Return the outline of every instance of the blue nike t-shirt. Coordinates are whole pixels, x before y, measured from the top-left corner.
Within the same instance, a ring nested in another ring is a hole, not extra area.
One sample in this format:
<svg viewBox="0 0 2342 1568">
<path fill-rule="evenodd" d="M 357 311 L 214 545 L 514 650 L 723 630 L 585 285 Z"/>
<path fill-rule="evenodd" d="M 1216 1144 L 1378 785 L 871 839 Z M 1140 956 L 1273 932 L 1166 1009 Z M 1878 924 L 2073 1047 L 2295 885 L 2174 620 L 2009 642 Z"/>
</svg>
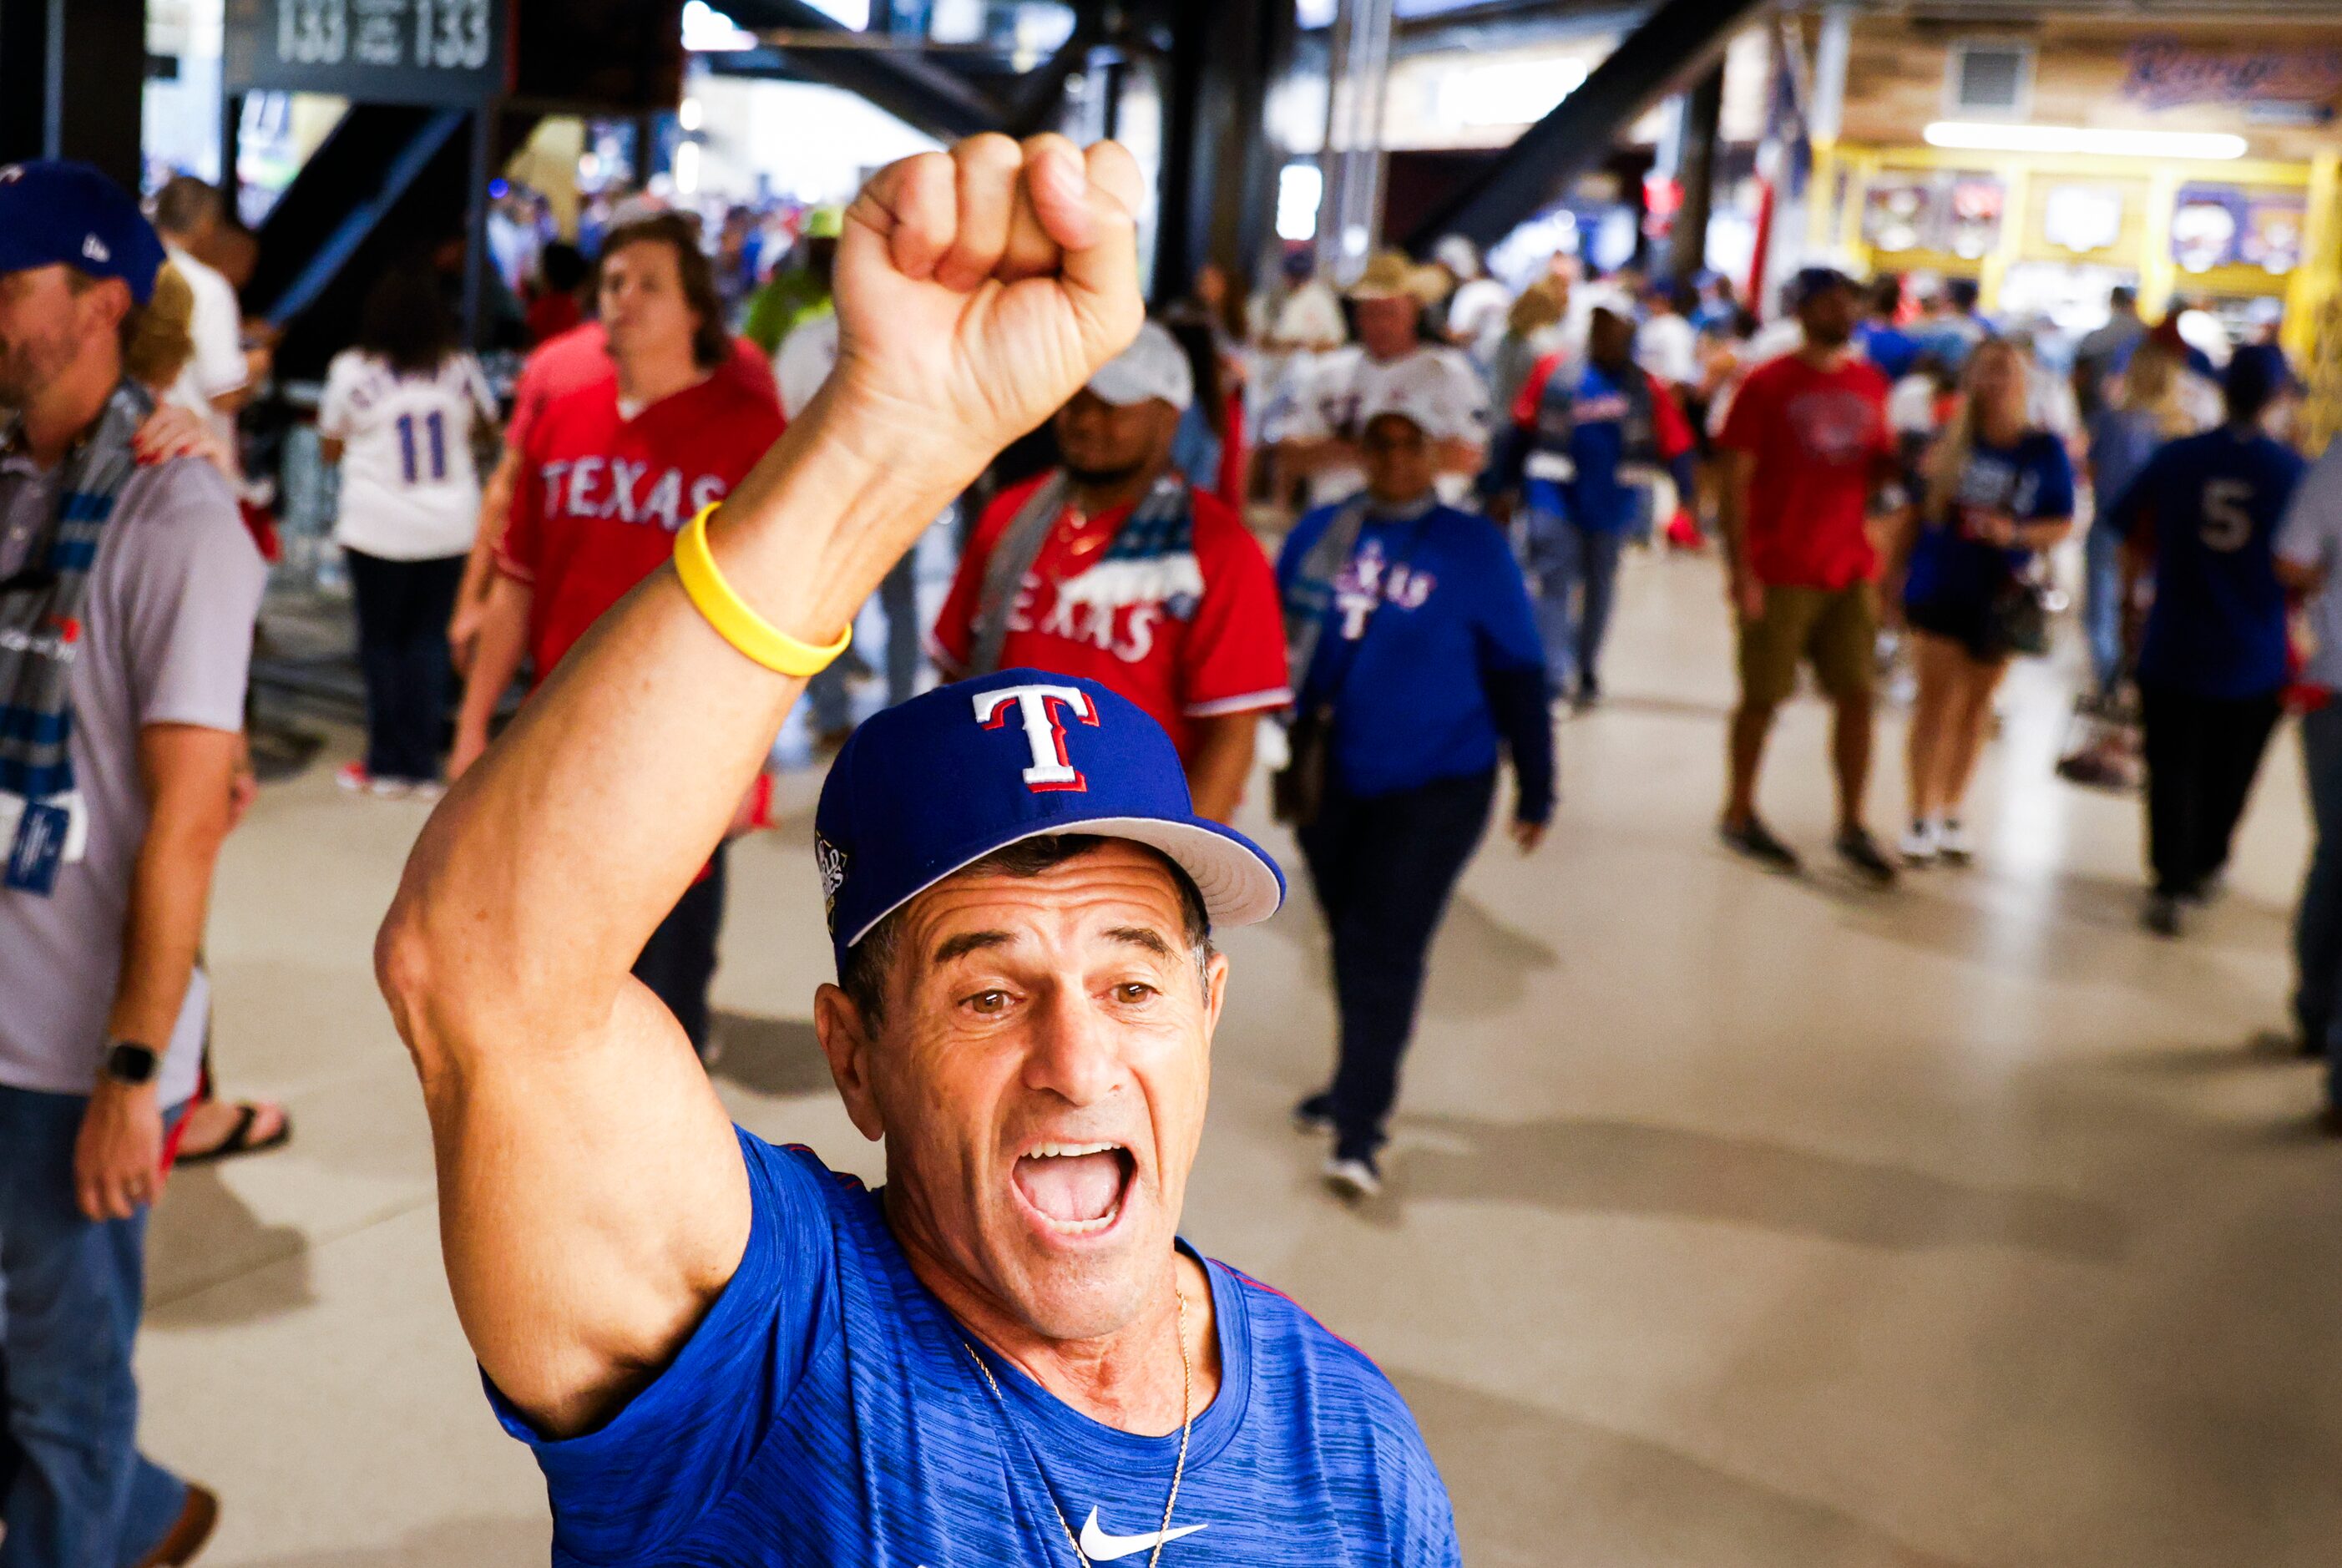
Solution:
<svg viewBox="0 0 2342 1568">
<path fill-rule="evenodd" d="M 1641 510 L 1641 498 L 1635 487 L 1621 480 L 1621 468 L 1628 459 L 1628 423 L 1634 413 L 1633 399 L 1614 375 L 1590 362 L 1585 365 L 1573 397 L 1570 453 L 1576 475 L 1562 488 L 1566 499 L 1562 514 L 1590 532 L 1621 534 L 1633 527 Z M 1656 443 L 1653 434 L 1646 428 L 1639 434 L 1643 443 Z M 1552 482 L 1533 479 L 1530 485 L 1543 487 Z M 1644 375 L 1637 367 L 1631 374 Z"/>
<path fill-rule="evenodd" d="M 2225 700 L 2261 697 L 2280 690 L 2288 679 L 2286 598 L 2273 567 L 2274 534 L 2307 464 L 2297 453 L 2266 434 L 2222 428 L 2162 446 L 2112 506 L 2115 524 L 2126 536 L 2148 530 L 2156 551 L 2155 595 L 2141 644 L 2140 683 Z"/>
<path fill-rule="evenodd" d="M 2029 568 L 2034 551 L 1991 545 L 1974 536 L 1968 520 L 1972 514 L 2003 514 L 2024 524 L 2073 516 L 2076 502 L 2073 466 L 2062 443 L 2055 436 L 2037 430 L 2026 432 L 2013 445 L 2000 446 L 1979 441 L 1972 449 L 1950 500 L 1947 515 L 1928 519 L 1914 542 L 1906 574 L 1905 604 L 1985 606 L 2004 583 Z"/>
<path fill-rule="evenodd" d="M 556 1568 L 656 1563 L 702 1568 L 966 1568 L 1077 1563 L 1067 1531 L 1088 1540 L 1090 1561 L 1145 1563 L 1161 1533 L 1180 1436 L 1142 1437 L 1098 1423 L 1056 1400 L 1010 1363 L 984 1353 L 1001 1393 L 997 1402 L 969 1356 L 974 1342 L 915 1277 L 868 1190 L 798 1147 L 777 1147 L 740 1133 L 755 1206 L 750 1238 L 738 1271 L 672 1364 L 607 1424 L 586 1436 L 549 1442 L 489 1388 L 505 1427 L 533 1448 L 548 1483 Z M 1222 1386 L 1193 1423 L 1188 1460 L 1161 1558 L 1166 1568 L 1318 1568 L 1336 1564 L 1444 1568 L 1461 1563 L 1448 1498 L 1406 1405 L 1379 1370 L 1282 1296 L 1222 1264 L 1207 1261 L 1221 1353 Z"/>
</svg>

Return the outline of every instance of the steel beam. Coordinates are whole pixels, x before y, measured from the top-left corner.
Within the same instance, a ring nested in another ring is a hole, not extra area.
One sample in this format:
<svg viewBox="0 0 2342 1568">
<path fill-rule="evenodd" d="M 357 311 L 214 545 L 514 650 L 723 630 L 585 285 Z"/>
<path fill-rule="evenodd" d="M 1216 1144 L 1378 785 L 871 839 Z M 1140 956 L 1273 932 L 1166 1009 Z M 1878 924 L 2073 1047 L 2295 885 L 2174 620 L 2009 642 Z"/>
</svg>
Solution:
<svg viewBox="0 0 2342 1568">
<path fill-rule="evenodd" d="M 1676 281 L 1688 285 L 1706 265 L 1706 244 L 1713 205 L 1716 155 L 1721 115 L 1724 68 L 1719 60 L 1686 95 L 1678 128 L 1678 157 L 1676 175 L 1682 191 L 1682 203 L 1675 219 L 1667 253 L 1668 271 Z"/>
<path fill-rule="evenodd" d="M 1616 135 L 1657 101 L 1677 90 L 1716 60 L 1740 25 L 1766 7 L 1767 0 L 1663 0 L 1590 75 L 1542 120 L 1526 131 L 1505 155 L 1410 235 L 1406 244 L 1419 254 L 1446 233 L 1460 233 L 1485 247 L 1564 195 L 1572 179 L 1606 158 Z"/>
<path fill-rule="evenodd" d="M 1271 145 L 1264 111 L 1269 88 L 1288 68 L 1296 35 L 1290 0 L 1222 0 L 1219 5 L 1178 6 L 1171 13 L 1171 45 L 1163 76 L 1165 122 L 1153 292 L 1160 304 L 1184 297 L 1203 261 L 1215 260 L 1235 279 L 1249 280 L 1263 267 L 1271 236 L 1281 151 Z"/>
<path fill-rule="evenodd" d="M 928 134 L 948 141 L 985 132 L 1009 130 L 1009 118 L 1000 106 L 949 70 L 902 52 L 872 49 L 801 48 L 782 51 L 792 68 L 805 77 L 850 91 Z M 783 29 L 806 33 L 851 33 L 805 0 L 726 0 L 723 8 L 739 26 L 753 31 Z"/>
</svg>

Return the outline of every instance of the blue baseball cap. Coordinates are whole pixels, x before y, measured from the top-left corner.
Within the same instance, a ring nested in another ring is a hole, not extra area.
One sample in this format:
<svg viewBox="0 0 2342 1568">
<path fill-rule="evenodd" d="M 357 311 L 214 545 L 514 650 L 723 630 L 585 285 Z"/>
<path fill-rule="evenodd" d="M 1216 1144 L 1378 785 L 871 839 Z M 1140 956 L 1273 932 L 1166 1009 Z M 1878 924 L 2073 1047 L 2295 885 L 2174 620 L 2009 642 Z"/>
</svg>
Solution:
<svg viewBox="0 0 2342 1568">
<path fill-rule="evenodd" d="M 1165 730 L 1137 705 L 1095 681 L 1023 667 L 942 686 L 876 715 L 858 728 L 836 757 L 817 804 L 815 847 L 833 944 L 842 974 L 847 951 L 886 917 L 928 888 L 1000 849 L 1028 838 L 1078 833 L 1129 840 L 1165 854 L 1194 881 L 1212 922 L 1234 926 L 1266 919 L 1282 904 L 1286 883 L 1273 858 L 1242 834 L 1196 814 L 1179 756 Z"/>
<path fill-rule="evenodd" d="M 92 165 L 74 161 L 45 160 L 0 166 L 0 275 L 56 265 L 69 265 L 95 278 L 121 278 L 139 305 L 149 303 L 165 255 L 162 242 L 131 195 Z"/>
<path fill-rule="evenodd" d="M 2237 348 L 2223 375 L 2223 389 L 2229 400 L 2256 411 L 2293 390 L 2295 383 L 2290 366 L 2281 349 L 2274 345 L 2249 345 Z"/>
<path fill-rule="evenodd" d="M 1857 291 L 1858 286 L 1849 275 L 1836 267 L 1825 265 L 1809 265 L 1799 269 L 1788 281 L 1784 290 L 1784 302 L 1789 310 L 1796 311 L 1822 294 L 1836 289 Z"/>
</svg>

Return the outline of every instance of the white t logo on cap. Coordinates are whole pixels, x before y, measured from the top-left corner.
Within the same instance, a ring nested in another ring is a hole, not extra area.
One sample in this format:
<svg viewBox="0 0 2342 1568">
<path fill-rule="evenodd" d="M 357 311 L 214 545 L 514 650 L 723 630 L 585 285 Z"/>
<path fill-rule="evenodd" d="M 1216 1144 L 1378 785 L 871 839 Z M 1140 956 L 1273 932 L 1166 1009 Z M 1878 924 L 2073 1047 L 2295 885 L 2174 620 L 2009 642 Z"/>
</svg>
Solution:
<svg viewBox="0 0 2342 1568">
<path fill-rule="evenodd" d="M 1003 727 L 1011 704 L 1017 710 L 1031 754 L 1031 765 L 1022 771 L 1023 781 L 1034 791 L 1086 791 L 1086 778 L 1072 765 L 1066 752 L 1064 723 L 1058 714 L 1058 704 L 1069 709 L 1082 723 L 1094 726 L 1099 723 L 1088 694 L 1078 687 L 1038 684 L 996 688 L 974 694 L 975 719 L 987 730 Z"/>
</svg>

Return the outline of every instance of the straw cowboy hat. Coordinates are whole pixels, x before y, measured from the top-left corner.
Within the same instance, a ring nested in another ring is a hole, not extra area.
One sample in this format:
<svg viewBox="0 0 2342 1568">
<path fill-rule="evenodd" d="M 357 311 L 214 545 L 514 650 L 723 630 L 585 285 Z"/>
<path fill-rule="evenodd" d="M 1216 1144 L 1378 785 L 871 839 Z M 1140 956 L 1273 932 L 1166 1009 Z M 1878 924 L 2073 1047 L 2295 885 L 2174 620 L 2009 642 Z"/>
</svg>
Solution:
<svg viewBox="0 0 2342 1568">
<path fill-rule="evenodd" d="M 1386 249 L 1373 255 L 1359 278 L 1346 290 L 1349 298 L 1358 300 L 1406 296 L 1425 304 L 1433 303 L 1446 292 L 1446 280 L 1428 266 L 1419 266 L 1401 251 Z"/>
</svg>

